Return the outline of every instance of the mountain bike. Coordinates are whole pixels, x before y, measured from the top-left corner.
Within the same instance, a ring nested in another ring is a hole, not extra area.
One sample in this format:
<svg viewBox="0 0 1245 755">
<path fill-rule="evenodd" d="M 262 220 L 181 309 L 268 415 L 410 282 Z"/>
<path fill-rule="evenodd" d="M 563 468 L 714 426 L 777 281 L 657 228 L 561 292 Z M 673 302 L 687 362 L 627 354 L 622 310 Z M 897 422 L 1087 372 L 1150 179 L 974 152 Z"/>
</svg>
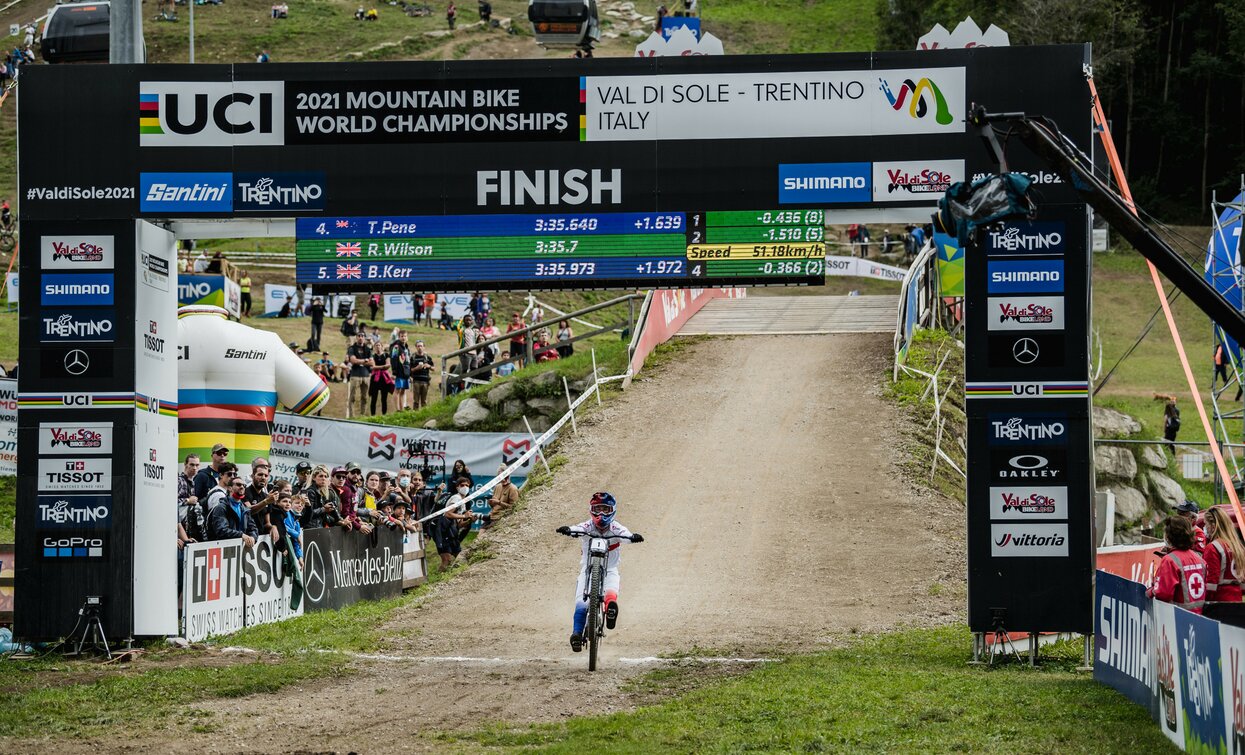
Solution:
<svg viewBox="0 0 1245 755">
<path fill-rule="evenodd" d="M 15 237 L 17 226 L 17 214 L 12 214 L 10 222 L 6 225 L 0 222 L 0 251 L 8 252 L 13 249 L 15 242 Z"/>
<path fill-rule="evenodd" d="M 586 568 L 589 578 L 586 582 L 586 591 L 584 595 L 588 602 L 588 608 L 584 636 L 589 646 L 589 671 L 595 671 L 597 664 L 598 649 L 605 636 L 605 608 L 603 598 L 603 585 L 610 540 L 618 539 L 638 542 L 644 540 L 634 535 L 629 536 L 615 535 L 599 535 L 572 529 L 563 533 L 570 537 L 589 537 L 589 556 Z"/>
</svg>

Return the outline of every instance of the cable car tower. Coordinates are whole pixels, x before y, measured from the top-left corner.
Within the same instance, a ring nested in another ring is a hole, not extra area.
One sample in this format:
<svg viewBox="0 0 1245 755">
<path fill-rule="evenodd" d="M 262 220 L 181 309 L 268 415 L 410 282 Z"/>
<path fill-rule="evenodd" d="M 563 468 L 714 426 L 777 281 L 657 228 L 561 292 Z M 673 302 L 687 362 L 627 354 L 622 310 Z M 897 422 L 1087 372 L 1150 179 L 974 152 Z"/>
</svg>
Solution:
<svg viewBox="0 0 1245 755">
<path fill-rule="evenodd" d="M 1238 309 L 1245 311 L 1245 272 L 1242 268 L 1242 221 L 1245 216 L 1245 177 L 1242 177 L 1241 190 L 1233 201 L 1219 202 L 1213 194 L 1211 204 L 1213 228 L 1207 248 L 1205 275 L 1208 282 Z M 1214 429 L 1220 443 L 1230 450 L 1225 456 L 1237 485 L 1241 486 L 1241 462 L 1234 448 L 1245 442 L 1245 406 L 1242 402 L 1242 346 L 1218 325 L 1212 322 L 1214 347 L 1224 346 L 1226 354 L 1226 380 L 1212 372 L 1211 393 Z M 1222 497 L 1222 489 L 1216 485 L 1216 502 Z"/>
<path fill-rule="evenodd" d="M 591 54 L 593 43 L 600 40 L 600 26 L 596 0 L 529 0 L 528 17 L 532 24 L 534 35 L 538 44 L 547 48 L 575 48 Z"/>
</svg>

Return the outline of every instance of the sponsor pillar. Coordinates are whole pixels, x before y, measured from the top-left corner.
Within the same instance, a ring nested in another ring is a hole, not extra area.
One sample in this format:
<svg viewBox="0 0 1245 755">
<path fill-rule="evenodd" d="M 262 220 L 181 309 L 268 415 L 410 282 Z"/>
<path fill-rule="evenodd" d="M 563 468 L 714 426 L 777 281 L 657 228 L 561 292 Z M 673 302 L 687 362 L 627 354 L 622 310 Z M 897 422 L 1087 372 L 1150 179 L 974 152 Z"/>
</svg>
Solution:
<svg viewBox="0 0 1245 755">
<path fill-rule="evenodd" d="M 172 332 L 175 288 L 171 236 L 163 232 L 166 248 L 140 249 L 154 239 L 141 237 L 133 220 L 64 222 L 29 220 L 23 223 L 21 271 L 34 285 L 21 305 L 19 325 L 17 551 L 15 630 L 23 639 L 56 638 L 71 632 L 87 595 L 103 597 L 102 621 L 110 639 L 175 631 L 175 494 L 169 486 L 175 472 L 176 429 L 159 420 L 160 411 L 175 415 L 176 403 L 167 400 L 177 379 L 171 339 L 158 349 L 162 332 Z"/>
<path fill-rule="evenodd" d="M 983 233 L 966 255 L 967 352 L 966 383 L 969 452 L 968 487 L 969 624 L 974 632 L 987 632 L 998 627 L 1024 632 L 1091 631 L 1094 563 L 1092 446 L 1088 387 L 1089 231 L 1086 206 L 1078 204 L 1042 205 L 1037 220 L 1003 223 Z"/>
</svg>

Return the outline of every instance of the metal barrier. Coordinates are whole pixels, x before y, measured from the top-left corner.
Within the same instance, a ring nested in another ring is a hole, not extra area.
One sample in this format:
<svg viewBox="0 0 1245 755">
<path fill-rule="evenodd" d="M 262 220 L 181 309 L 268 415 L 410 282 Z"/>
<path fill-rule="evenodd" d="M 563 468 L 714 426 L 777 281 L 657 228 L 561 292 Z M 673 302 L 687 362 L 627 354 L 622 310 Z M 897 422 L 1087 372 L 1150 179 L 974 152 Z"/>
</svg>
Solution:
<svg viewBox="0 0 1245 755">
<path fill-rule="evenodd" d="M 525 336 L 548 327 L 552 320 L 545 320 L 516 331 L 509 332 L 445 354 L 441 355 L 441 397 L 447 396 L 450 382 L 471 382 L 474 376 L 489 373 L 500 366 L 511 363 L 520 363 L 523 367 L 533 362 L 532 338 L 526 336 L 523 355 L 508 356 L 486 365 L 463 372 L 450 372 L 448 365 L 450 359 L 475 352 L 482 348 L 520 336 Z M 628 307 L 628 321 L 604 326 L 572 338 L 568 341 L 551 344 L 551 349 L 560 344 L 572 343 L 602 334 L 627 328 L 633 330 L 635 321 L 634 300 L 646 298 L 640 294 L 628 294 L 560 316 L 558 320 L 570 320 L 589 313 L 626 303 Z M 474 381 L 480 383 L 487 381 Z"/>
</svg>

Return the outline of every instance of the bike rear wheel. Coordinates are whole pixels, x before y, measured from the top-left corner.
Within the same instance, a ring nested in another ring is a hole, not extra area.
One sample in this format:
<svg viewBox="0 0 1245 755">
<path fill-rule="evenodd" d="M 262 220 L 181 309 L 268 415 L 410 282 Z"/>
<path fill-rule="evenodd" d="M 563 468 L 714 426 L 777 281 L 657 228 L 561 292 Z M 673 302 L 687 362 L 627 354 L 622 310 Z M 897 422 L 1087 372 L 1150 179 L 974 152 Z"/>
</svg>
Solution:
<svg viewBox="0 0 1245 755">
<path fill-rule="evenodd" d="M 3 232 L 0 232 L 0 251 L 9 251 L 15 246 L 15 240 L 14 233 L 10 231 Z"/>
<path fill-rule="evenodd" d="M 592 568 L 590 575 L 590 592 L 587 622 L 587 637 L 589 644 L 589 671 L 595 671 L 597 663 L 597 654 L 601 631 L 601 613 L 602 569 L 597 566 Z"/>
</svg>

